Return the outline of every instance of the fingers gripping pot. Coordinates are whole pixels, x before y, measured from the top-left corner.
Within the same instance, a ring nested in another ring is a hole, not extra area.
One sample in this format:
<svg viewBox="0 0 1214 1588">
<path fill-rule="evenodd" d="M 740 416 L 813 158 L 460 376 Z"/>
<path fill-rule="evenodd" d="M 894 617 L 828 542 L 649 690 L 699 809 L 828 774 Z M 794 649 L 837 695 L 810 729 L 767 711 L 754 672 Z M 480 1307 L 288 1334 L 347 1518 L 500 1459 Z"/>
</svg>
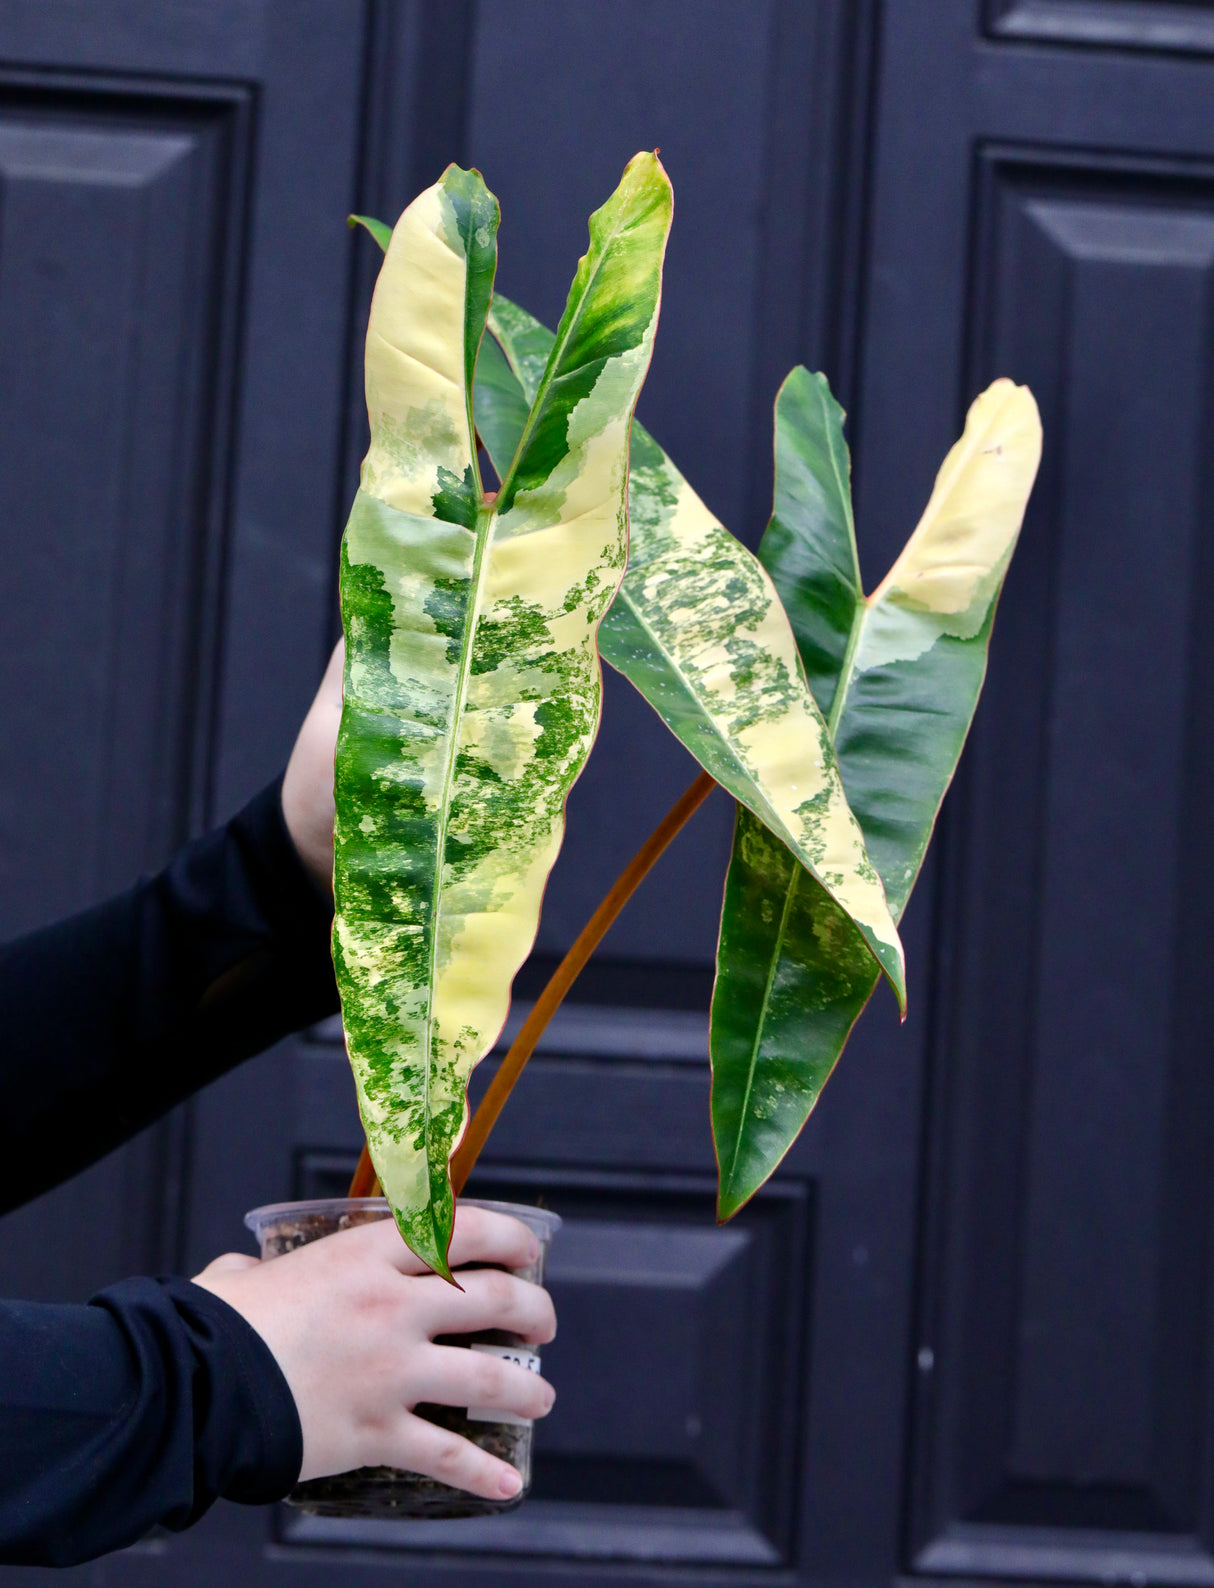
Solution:
<svg viewBox="0 0 1214 1588">
<path fill-rule="evenodd" d="M 513 1510 L 527 1496 L 531 1480 L 533 1423 L 493 1409 L 417 1404 L 415 1414 L 460 1435 L 518 1469 L 523 1481 L 519 1494 L 509 1499 L 491 1500 L 457 1489 L 429 1476 L 388 1467 L 368 1467 L 296 1484 L 286 1502 L 317 1516 L 390 1519 L 470 1517 Z M 250 1211 L 244 1220 L 259 1242 L 262 1259 L 271 1259 L 303 1245 L 354 1226 L 392 1217 L 386 1199 L 370 1197 L 315 1200 L 271 1205 Z M 547 1245 L 562 1222 L 557 1215 L 536 1207 L 461 1197 L 462 1205 L 508 1214 L 523 1223 L 540 1239 L 539 1256 L 531 1266 L 513 1271 L 523 1280 L 542 1284 Z M 468 1335 L 438 1337 L 441 1344 L 488 1350 L 539 1371 L 539 1349 L 504 1330 L 484 1330 Z"/>
</svg>

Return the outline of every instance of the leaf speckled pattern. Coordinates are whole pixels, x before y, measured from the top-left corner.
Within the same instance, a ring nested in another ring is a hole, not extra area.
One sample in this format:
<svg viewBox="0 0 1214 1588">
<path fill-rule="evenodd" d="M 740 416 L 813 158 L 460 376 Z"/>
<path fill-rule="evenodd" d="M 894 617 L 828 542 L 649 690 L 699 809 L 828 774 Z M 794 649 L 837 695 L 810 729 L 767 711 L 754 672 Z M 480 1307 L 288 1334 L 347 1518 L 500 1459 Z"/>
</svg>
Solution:
<svg viewBox="0 0 1214 1588">
<path fill-rule="evenodd" d="M 477 175 L 452 167 L 405 211 L 391 234 L 368 326 L 366 382 L 372 441 L 342 547 L 342 605 L 347 644 L 344 710 L 338 744 L 334 947 L 347 1041 L 373 1160 L 409 1247 L 443 1275 L 454 1212 L 447 1164 L 465 1122 L 467 1075 L 492 1045 L 506 1018 L 511 980 L 534 941 L 543 889 L 563 836 L 565 800 L 598 731 L 601 687 L 596 632 L 625 568 L 628 427 L 653 348 L 671 203 L 669 182 L 654 155 L 637 155 L 611 199 L 590 220 L 590 241 L 496 500 L 485 502 L 476 459 L 471 389 L 496 266 L 497 205 Z"/>
<path fill-rule="evenodd" d="M 773 517 L 759 549 L 792 621 L 806 672 L 834 734 L 847 797 L 859 820 L 895 916 L 900 918 L 923 861 L 939 808 L 957 765 L 982 686 L 998 595 L 1013 552 L 1042 449 L 1040 423 L 1031 392 L 998 380 L 971 406 L 963 435 L 943 463 L 921 522 L 882 584 L 865 599 L 856 552 L 843 417 L 823 377 L 798 368 L 786 379 L 776 404 L 776 478 Z M 740 809 L 726 888 L 712 1013 L 713 1125 L 721 1176 L 719 1215 L 727 1218 L 759 1188 L 797 1137 L 877 982 L 873 970 L 845 948 L 846 918 L 810 881 L 786 846 Z"/>
<path fill-rule="evenodd" d="M 905 1000 L 902 950 L 877 872 L 866 855 L 862 834 L 847 804 L 826 723 L 805 681 L 791 628 L 770 578 L 758 560 L 719 523 L 656 442 L 634 423 L 629 491 L 631 539 L 628 572 L 599 632 L 602 655 L 631 681 L 706 770 L 794 852 L 811 875 L 810 888 L 827 892 L 856 924 L 865 952 L 888 977 L 901 1003 Z M 500 361 L 504 355 L 525 399 L 536 389 L 551 334 L 518 306 L 497 296 L 488 323 L 501 351 L 487 340 L 477 381 L 476 414 L 488 448 L 508 444 L 510 389 Z"/>
</svg>

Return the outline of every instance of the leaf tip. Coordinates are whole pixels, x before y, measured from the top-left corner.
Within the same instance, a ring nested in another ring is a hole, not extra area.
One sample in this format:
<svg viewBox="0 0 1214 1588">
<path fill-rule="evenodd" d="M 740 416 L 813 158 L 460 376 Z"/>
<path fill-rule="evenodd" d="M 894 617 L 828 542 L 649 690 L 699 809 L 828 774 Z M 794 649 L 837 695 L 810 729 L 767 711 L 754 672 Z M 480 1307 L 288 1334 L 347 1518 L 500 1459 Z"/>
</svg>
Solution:
<svg viewBox="0 0 1214 1588">
<path fill-rule="evenodd" d="M 352 230 L 361 226 L 369 233 L 384 252 L 386 252 L 394 229 L 386 223 L 375 218 L 351 212 L 347 217 L 346 225 Z"/>
<path fill-rule="evenodd" d="M 641 150 L 628 161 L 625 167 L 620 186 L 653 182 L 664 191 L 666 202 L 670 202 L 672 198 L 672 187 L 669 176 L 659 157 L 659 151 L 656 147 L 653 151 Z"/>
<path fill-rule="evenodd" d="M 716 1222 L 718 1226 L 723 1226 L 733 1218 L 756 1194 L 762 1181 L 743 1190 L 737 1188 L 731 1177 L 729 1184 L 723 1179 L 719 1179 L 716 1212 Z M 764 1179 L 771 1173 L 771 1169 L 767 1169 Z"/>
<path fill-rule="evenodd" d="M 882 941 L 874 954 L 879 968 L 895 997 L 899 1008 L 900 1022 L 905 1020 L 907 1012 L 906 964 L 904 950 L 896 929 L 892 942 Z M 876 947 L 870 941 L 870 949 Z"/>
<path fill-rule="evenodd" d="M 462 1290 L 452 1272 L 447 1259 L 450 1237 L 449 1232 L 445 1240 L 440 1239 L 440 1231 L 432 1225 L 431 1231 L 422 1233 L 415 1227 L 408 1227 L 400 1209 L 393 1208 L 393 1212 L 399 1233 L 408 1249 L 435 1274 L 458 1290 Z"/>
</svg>

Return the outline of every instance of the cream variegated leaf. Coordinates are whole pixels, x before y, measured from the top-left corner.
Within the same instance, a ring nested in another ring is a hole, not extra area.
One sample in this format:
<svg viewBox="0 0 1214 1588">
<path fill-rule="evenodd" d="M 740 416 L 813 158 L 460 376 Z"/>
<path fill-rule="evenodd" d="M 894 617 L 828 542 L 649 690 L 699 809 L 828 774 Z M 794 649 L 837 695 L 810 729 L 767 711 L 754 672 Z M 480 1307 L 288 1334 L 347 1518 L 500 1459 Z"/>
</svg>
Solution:
<svg viewBox="0 0 1214 1588">
<path fill-rule="evenodd" d="M 941 803 L 954 773 L 982 687 L 998 596 L 1015 546 L 1041 453 L 1041 426 L 1031 392 L 999 379 L 971 405 L 963 435 L 947 455 L 918 527 L 880 586 L 865 598 L 856 550 L 843 419 L 824 378 L 800 367 L 786 379 L 776 403 L 776 502 L 760 550 L 789 614 L 809 679 L 833 731 L 846 791 L 896 918 L 900 918 L 923 861 Z M 728 1218 L 759 1188 L 802 1129 L 877 981 L 870 968 L 840 951 L 846 923 L 789 850 L 747 812 L 739 811 L 725 895 L 711 1025 L 714 1136 L 720 1168 L 719 1214 Z"/>
<path fill-rule="evenodd" d="M 448 1162 L 465 1121 L 467 1078 L 505 1023 L 511 980 L 534 941 L 543 887 L 562 841 L 565 800 L 598 730 L 601 684 L 595 633 L 622 575 L 627 553 L 627 451 L 630 419 L 649 361 L 658 314 L 662 261 L 671 212 L 670 186 L 656 157 L 640 154 L 630 163 L 618 190 L 590 222 L 590 242 L 496 501 L 485 501 L 476 460 L 471 385 L 494 278 L 497 207 L 478 176 L 452 167 L 405 211 L 392 232 L 371 309 L 365 378 L 372 439 L 342 552 L 342 605 L 347 644 L 344 709 L 338 746 L 334 948 L 347 1041 L 373 1160 L 408 1245 L 444 1275 L 453 1214 Z"/>
<path fill-rule="evenodd" d="M 599 632 L 602 655 L 631 681 L 704 768 L 791 851 L 859 931 L 858 950 L 885 973 L 903 1003 L 904 971 L 900 942 L 878 876 L 865 851 L 863 837 L 845 798 L 830 733 L 804 678 L 793 634 L 771 579 L 761 564 L 713 515 L 656 442 L 634 423 L 629 492 L 631 536 L 628 572 Z M 511 372 L 525 401 L 536 390 L 552 334 L 516 305 L 495 294 L 488 325 L 498 345 L 486 338 L 477 375 L 476 414 L 482 439 L 494 459 L 510 439 Z"/>
</svg>

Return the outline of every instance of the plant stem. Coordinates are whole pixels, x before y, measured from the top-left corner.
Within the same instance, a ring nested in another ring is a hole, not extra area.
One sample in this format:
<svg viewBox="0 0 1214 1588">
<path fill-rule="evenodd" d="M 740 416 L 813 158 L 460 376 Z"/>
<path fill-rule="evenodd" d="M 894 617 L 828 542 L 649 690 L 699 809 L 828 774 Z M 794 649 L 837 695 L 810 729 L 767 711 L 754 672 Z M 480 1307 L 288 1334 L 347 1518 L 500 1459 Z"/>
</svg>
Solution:
<svg viewBox="0 0 1214 1588">
<path fill-rule="evenodd" d="M 635 890 L 679 831 L 717 785 L 706 771 L 685 791 L 630 862 L 574 942 L 535 1003 L 481 1101 L 450 1164 L 453 1189 L 457 1196 L 462 1192 L 471 1171 L 507 1099 L 544 1030 L 584 966 Z"/>
<path fill-rule="evenodd" d="M 368 1144 L 364 1141 L 361 1154 L 347 1194 L 351 1197 L 367 1197 L 382 1194 L 378 1177 L 372 1163 Z"/>
</svg>

